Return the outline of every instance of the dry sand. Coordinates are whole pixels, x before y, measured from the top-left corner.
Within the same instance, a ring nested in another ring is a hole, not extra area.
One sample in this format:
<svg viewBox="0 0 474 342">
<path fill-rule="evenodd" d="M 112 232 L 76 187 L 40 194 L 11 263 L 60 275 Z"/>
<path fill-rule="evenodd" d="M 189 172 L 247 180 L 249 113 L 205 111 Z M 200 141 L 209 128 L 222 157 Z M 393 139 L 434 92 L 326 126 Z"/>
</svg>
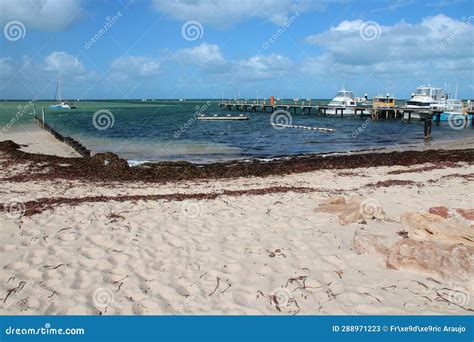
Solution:
<svg viewBox="0 0 474 342">
<path fill-rule="evenodd" d="M 453 280 L 435 273 L 388 269 L 382 255 L 358 255 L 352 245 L 355 232 L 378 235 L 389 246 L 404 238 L 397 233 L 404 230 L 400 217 L 406 212 L 427 212 L 431 207 L 446 206 L 453 213 L 455 208 L 472 208 L 474 190 L 471 164 L 459 163 L 442 168 L 429 164 L 406 167 L 395 166 L 332 171 L 326 170 L 279 176 L 157 184 L 143 183 L 95 183 L 65 180 L 11 182 L 5 178 L 29 171 L 32 166 L 25 162 L 1 169 L 0 203 L 26 202 L 40 198 L 160 194 L 221 192 L 225 190 L 259 189 L 277 186 L 315 188 L 307 193 L 289 192 L 260 195 L 220 196 L 212 200 L 156 201 L 110 201 L 72 205 L 64 204 L 30 217 L 13 212 L 0 214 L 0 314 L 318 314 L 467 314 L 474 308 L 472 272 L 468 281 Z M 383 208 L 383 215 L 376 219 L 357 219 L 354 223 L 342 224 L 336 214 L 314 209 L 335 195 L 358 198 Z M 471 228 L 473 221 L 457 216 L 452 218 Z"/>
</svg>

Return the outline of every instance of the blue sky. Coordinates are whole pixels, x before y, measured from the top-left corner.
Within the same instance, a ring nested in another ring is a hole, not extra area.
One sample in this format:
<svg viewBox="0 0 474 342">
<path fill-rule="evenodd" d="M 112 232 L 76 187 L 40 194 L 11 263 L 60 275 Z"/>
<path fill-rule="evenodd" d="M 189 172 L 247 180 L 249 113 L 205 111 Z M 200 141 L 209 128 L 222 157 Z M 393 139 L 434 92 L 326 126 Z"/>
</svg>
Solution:
<svg viewBox="0 0 474 342">
<path fill-rule="evenodd" d="M 404 0 L 370 1 L 328 0 L 319 1 L 265 0 L 191 0 L 101 0 L 0 0 L 0 18 L 3 34 L 0 38 L 0 98 L 23 99 L 54 97 L 57 76 L 61 74 L 64 98 L 222 98 L 234 98 L 239 94 L 241 98 L 268 97 L 330 98 L 343 84 L 361 96 L 366 92 L 371 96 L 390 92 L 401 98 L 407 98 L 419 84 L 429 84 L 454 89 L 458 83 L 458 98 L 474 98 L 474 6 L 472 1 L 452 1 L 438 0 L 416 1 Z"/>
</svg>

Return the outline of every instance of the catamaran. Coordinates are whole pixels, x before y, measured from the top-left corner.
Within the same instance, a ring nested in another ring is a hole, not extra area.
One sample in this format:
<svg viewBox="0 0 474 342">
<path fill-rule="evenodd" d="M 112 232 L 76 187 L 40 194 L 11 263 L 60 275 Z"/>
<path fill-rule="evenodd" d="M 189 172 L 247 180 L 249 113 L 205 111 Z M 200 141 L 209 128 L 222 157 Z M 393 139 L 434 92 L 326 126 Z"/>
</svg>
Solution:
<svg viewBox="0 0 474 342">
<path fill-rule="evenodd" d="M 62 101 L 61 82 L 61 77 L 58 77 L 58 80 L 56 90 L 55 100 L 59 102 L 58 103 L 53 105 L 50 105 L 49 108 L 52 109 L 73 109 L 77 108 L 73 105 L 72 105 L 65 101 Z"/>
</svg>

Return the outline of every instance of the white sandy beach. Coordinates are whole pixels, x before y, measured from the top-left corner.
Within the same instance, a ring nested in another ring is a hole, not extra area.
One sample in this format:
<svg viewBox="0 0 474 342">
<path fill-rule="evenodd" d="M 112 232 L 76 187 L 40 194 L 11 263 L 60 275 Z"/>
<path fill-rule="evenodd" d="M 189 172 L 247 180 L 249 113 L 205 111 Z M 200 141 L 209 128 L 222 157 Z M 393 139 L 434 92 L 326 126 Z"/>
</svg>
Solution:
<svg viewBox="0 0 474 342">
<path fill-rule="evenodd" d="M 474 342 L 474 0 L 358 0 L 0 0 L 0 342 L 71 338 L 71 342 L 173 342 L 376 342 Z"/>
<path fill-rule="evenodd" d="M 62 180 L 13 182 L 4 179 L 30 170 L 27 163 L 1 168 L 0 204 L 12 201 L 25 202 L 44 198 L 189 193 L 213 193 L 227 190 L 260 189 L 278 186 L 315 188 L 307 193 L 288 192 L 260 195 L 220 196 L 213 200 L 96 202 L 74 205 L 64 204 L 30 217 L 3 213 L 0 217 L 0 314 L 318 314 L 466 314 L 473 309 L 473 260 L 471 240 L 455 244 L 467 248 L 463 270 L 449 274 L 433 269 L 387 268 L 387 255 L 376 249 L 381 246 L 388 249 L 404 238 L 397 233 L 408 229 L 400 217 L 412 212 L 427 213 L 431 207 L 445 206 L 449 211 L 449 218 L 439 220 L 460 226 L 471 236 L 474 222 L 456 212 L 457 207 L 471 213 L 474 194 L 471 165 L 460 163 L 433 169 L 431 164 L 331 171 L 327 170 L 281 176 L 157 184 L 142 183 L 106 184 Z M 355 218 L 355 222 L 343 224 L 336 214 L 319 206 L 330 199 L 341 202 L 336 196 L 357 197 L 372 215 Z M 415 183 L 379 187 L 370 185 L 379 181 L 414 181 Z M 354 245 L 354 234 L 369 237 L 367 246 Z M 408 171 L 419 168 L 418 172 L 388 174 L 394 171 Z M 369 242 L 380 241 L 380 245 Z"/>
</svg>

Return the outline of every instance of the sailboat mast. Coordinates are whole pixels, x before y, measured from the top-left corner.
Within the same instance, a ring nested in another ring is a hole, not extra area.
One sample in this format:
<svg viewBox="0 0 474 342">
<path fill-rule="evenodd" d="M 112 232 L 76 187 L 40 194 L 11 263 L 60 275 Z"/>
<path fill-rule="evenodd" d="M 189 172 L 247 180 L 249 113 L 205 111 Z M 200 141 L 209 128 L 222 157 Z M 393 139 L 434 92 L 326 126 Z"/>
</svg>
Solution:
<svg viewBox="0 0 474 342">
<path fill-rule="evenodd" d="M 58 79 L 57 86 L 56 90 L 55 99 L 56 100 L 60 102 L 62 101 L 61 84 L 61 77 L 59 74 Z"/>
</svg>

